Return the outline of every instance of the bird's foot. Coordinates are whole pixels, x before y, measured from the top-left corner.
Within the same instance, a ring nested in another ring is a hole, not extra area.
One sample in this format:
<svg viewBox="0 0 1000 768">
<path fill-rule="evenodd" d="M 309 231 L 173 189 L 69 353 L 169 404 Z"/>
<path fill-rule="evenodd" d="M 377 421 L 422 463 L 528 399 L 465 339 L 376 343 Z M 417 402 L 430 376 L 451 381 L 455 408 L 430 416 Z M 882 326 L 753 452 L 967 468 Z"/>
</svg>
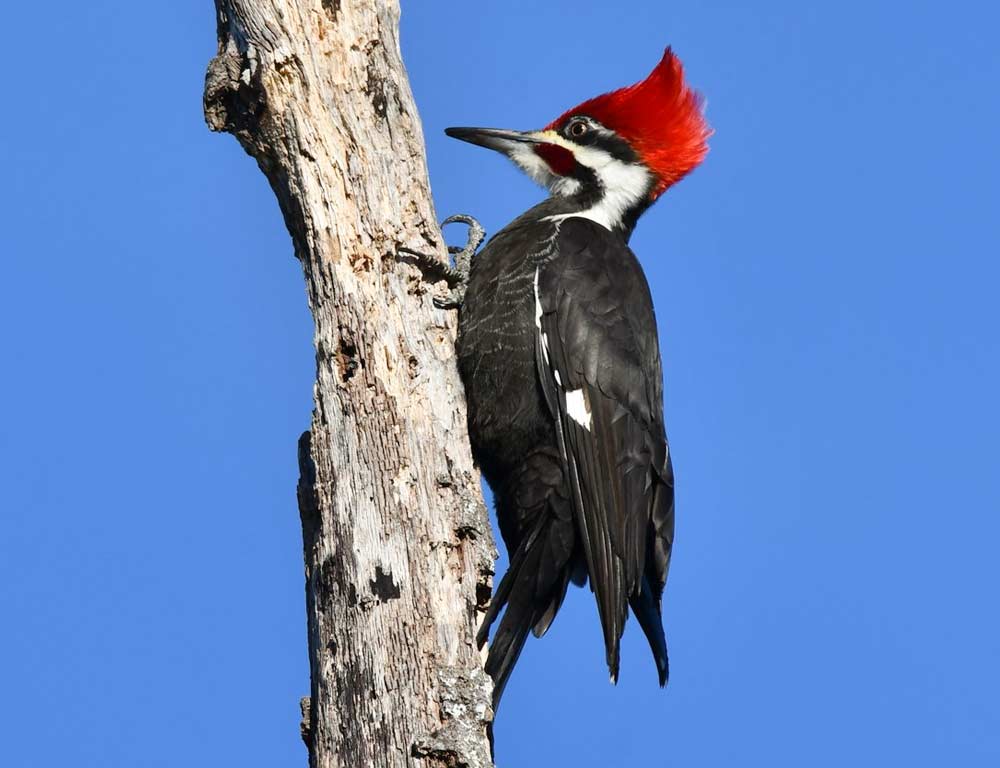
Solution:
<svg viewBox="0 0 1000 768">
<path fill-rule="evenodd" d="M 413 259 L 424 275 L 439 280 L 443 279 L 448 285 L 450 290 L 447 295 L 433 298 L 434 305 L 442 309 L 456 309 L 461 307 L 466 291 L 472 257 L 485 238 L 485 231 L 476 219 L 468 215 L 458 214 L 449 217 L 442 222 L 441 227 L 454 223 L 465 223 L 468 227 L 467 241 L 464 247 L 449 246 L 448 251 L 454 258 L 454 265 L 439 261 L 436 257 L 415 251 L 405 247 L 400 247 L 398 252 Z"/>
</svg>

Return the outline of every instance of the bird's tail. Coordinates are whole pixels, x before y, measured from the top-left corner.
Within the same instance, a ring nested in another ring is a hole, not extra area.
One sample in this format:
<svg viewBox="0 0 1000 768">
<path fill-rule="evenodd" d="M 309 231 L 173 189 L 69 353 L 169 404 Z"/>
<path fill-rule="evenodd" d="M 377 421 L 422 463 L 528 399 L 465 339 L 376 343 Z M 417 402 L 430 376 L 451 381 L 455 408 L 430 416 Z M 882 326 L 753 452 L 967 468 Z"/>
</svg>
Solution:
<svg viewBox="0 0 1000 768">
<path fill-rule="evenodd" d="M 497 587 L 477 637 L 480 648 L 486 643 L 490 629 L 502 610 L 503 615 L 489 648 L 486 669 L 494 681 L 493 705 L 496 710 L 508 679 L 530 632 L 540 637 L 546 632 L 562 604 L 572 572 L 574 538 L 569 503 L 549 476 L 549 482 L 522 484 L 516 489 L 509 514 L 516 514 L 518 532 L 516 548 L 511 552 L 509 567 Z M 530 471 L 523 474 L 522 479 L 530 479 L 535 473 Z"/>
<path fill-rule="evenodd" d="M 660 687 L 666 684 L 669 674 L 669 664 L 667 648 L 662 621 L 660 604 L 647 577 L 643 576 L 642 582 L 640 591 L 629 599 L 630 606 L 648 641 L 655 660 L 658 672 Z"/>
</svg>

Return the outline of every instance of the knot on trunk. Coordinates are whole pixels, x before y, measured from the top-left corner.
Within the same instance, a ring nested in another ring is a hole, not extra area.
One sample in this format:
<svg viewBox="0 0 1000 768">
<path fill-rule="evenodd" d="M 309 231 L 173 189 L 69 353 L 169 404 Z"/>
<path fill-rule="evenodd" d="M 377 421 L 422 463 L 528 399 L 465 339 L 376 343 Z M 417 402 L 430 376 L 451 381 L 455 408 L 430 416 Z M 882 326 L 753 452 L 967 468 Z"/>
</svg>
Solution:
<svg viewBox="0 0 1000 768">
<path fill-rule="evenodd" d="M 260 63 L 254 45 L 250 45 L 242 52 L 231 38 L 223 50 L 210 61 L 206 74 L 204 97 L 204 109 L 206 121 L 211 130 L 218 132 L 229 132 L 242 139 L 253 128 L 266 108 L 266 101 L 260 81 Z"/>
</svg>

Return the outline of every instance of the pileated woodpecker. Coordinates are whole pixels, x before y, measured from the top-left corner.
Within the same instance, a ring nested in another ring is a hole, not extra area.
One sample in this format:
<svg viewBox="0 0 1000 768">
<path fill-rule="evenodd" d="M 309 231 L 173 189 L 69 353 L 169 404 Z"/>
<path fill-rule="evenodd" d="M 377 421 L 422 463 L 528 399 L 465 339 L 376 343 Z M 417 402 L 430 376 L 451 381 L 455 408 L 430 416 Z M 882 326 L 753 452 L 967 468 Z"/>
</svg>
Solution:
<svg viewBox="0 0 1000 768">
<path fill-rule="evenodd" d="M 630 606 L 648 639 L 662 686 L 668 678 L 668 657 L 660 610 L 674 535 L 674 479 L 663 419 L 661 362 L 653 307 L 646 278 L 627 242 L 639 217 L 662 193 L 703 161 L 711 131 L 703 117 L 701 97 L 685 84 L 681 64 L 669 48 L 651 74 L 639 83 L 589 100 L 568 111 L 541 130 L 525 132 L 479 128 L 448 128 L 447 135 L 501 152 L 552 193 L 504 228 L 472 260 L 468 276 L 452 271 L 459 308 L 458 362 L 468 401 L 469 431 L 475 457 L 495 495 L 500 530 L 510 557 L 510 567 L 498 585 L 478 638 L 481 646 L 502 608 L 507 607 L 490 647 L 486 669 L 493 678 L 495 706 L 530 631 L 543 636 L 559 609 L 570 581 L 582 585 L 588 577 L 597 602 L 612 683 L 618 679 L 620 640 Z"/>
</svg>

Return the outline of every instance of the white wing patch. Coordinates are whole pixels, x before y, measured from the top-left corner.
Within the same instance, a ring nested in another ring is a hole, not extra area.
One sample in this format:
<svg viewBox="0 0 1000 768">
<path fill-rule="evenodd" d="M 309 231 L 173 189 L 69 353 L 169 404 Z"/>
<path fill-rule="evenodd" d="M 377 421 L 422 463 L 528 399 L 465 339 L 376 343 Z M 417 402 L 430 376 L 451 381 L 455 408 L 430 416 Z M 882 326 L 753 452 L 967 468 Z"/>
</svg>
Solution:
<svg viewBox="0 0 1000 768">
<path fill-rule="evenodd" d="M 541 339 L 543 355 L 546 363 L 549 363 L 547 336 L 541 329 L 541 318 L 543 313 L 540 301 L 539 290 L 539 268 L 536 268 L 534 278 L 535 317 L 535 324 L 539 331 Z"/>
<path fill-rule="evenodd" d="M 543 313 L 540 301 L 539 288 L 539 268 L 536 267 L 533 284 L 535 304 L 535 323 L 537 328 L 541 330 L 541 318 Z"/>
<path fill-rule="evenodd" d="M 587 430 L 591 430 L 592 417 L 583 389 L 574 390 L 566 392 L 566 407 L 567 415 Z"/>
<path fill-rule="evenodd" d="M 582 389 L 565 392 L 566 414 L 588 431 L 591 431 L 592 416 L 584 393 Z M 540 300 L 539 287 L 539 268 L 535 269 L 533 286 L 535 302 L 535 323 L 540 335 L 543 355 L 547 365 L 549 363 L 547 336 L 541 329 L 541 320 L 543 312 Z M 563 386 L 559 371 L 553 368 L 552 370 L 557 386 Z"/>
</svg>

